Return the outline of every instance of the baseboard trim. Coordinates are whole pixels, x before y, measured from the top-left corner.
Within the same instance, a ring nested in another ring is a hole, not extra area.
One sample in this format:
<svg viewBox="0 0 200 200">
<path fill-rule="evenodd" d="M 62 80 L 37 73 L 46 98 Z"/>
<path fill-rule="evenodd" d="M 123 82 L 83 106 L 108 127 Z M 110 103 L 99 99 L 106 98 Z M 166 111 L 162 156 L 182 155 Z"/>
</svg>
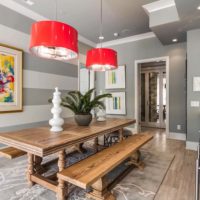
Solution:
<svg viewBox="0 0 200 200">
<path fill-rule="evenodd" d="M 179 140 L 186 141 L 186 133 L 181 133 L 171 132 L 168 134 L 168 138 L 171 139 Z"/>
<path fill-rule="evenodd" d="M 188 150 L 192 150 L 197 151 L 197 148 L 199 144 L 198 142 L 186 141 L 186 149 Z"/>
<path fill-rule="evenodd" d="M 130 130 L 133 134 L 137 134 L 137 129 L 135 128 L 129 127 L 124 128 Z"/>
</svg>

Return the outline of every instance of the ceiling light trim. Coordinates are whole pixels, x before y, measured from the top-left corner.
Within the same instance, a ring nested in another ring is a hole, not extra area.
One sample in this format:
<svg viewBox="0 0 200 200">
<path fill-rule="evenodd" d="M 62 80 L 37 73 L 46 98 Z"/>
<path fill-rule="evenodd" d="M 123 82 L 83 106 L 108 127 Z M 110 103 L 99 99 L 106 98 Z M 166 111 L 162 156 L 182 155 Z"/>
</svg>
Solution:
<svg viewBox="0 0 200 200">
<path fill-rule="evenodd" d="M 105 42 L 102 43 L 102 48 L 103 47 L 108 47 L 118 45 L 127 43 L 134 42 L 141 40 L 152 38 L 154 38 L 157 36 L 152 32 L 147 32 L 149 33 L 140 34 L 132 36 L 119 39 L 109 41 Z M 100 47 L 101 45 L 99 42 L 97 45 L 97 47 Z"/>
<path fill-rule="evenodd" d="M 18 13 L 23 15 L 36 21 L 40 21 L 51 20 L 47 18 L 46 18 L 43 16 L 17 3 L 12 0 L 1 0 L 0 5 L 2 5 Z M 79 41 L 93 47 L 96 47 L 96 43 L 95 43 L 80 35 L 79 34 L 78 39 Z"/>
</svg>

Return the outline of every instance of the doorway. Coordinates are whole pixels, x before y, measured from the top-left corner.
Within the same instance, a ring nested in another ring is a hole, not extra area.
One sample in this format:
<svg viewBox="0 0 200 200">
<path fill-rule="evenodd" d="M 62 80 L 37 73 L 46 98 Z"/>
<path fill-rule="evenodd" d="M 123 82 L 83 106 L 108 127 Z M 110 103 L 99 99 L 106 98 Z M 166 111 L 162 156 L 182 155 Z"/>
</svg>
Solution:
<svg viewBox="0 0 200 200">
<path fill-rule="evenodd" d="M 141 99 L 140 106 L 141 106 L 140 111 L 140 122 L 142 127 L 164 128 L 166 128 L 166 63 L 165 61 L 161 61 L 159 62 L 158 62 L 141 63 L 140 84 L 141 96 L 140 101 Z"/>
<path fill-rule="evenodd" d="M 141 60 L 136 60 L 135 63 L 134 75 L 135 81 L 135 116 L 136 122 L 135 129 L 136 132 L 140 132 L 142 126 L 161 128 L 166 128 L 166 133 L 168 138 L 169 132 L 169 57 L 156 57 L 158 58 L 153 58 Z M 157 66 L 150 65 L 152 64 Z"/>
</svg>

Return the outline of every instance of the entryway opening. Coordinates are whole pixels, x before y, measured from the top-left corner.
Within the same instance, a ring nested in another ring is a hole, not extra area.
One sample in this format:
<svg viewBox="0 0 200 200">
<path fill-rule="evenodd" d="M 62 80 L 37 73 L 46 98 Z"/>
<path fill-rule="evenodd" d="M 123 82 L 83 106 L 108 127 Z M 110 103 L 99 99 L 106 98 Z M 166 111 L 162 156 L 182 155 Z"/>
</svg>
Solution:
<svg viewBox="0 0 200 200">
<path fill-rule="evenodd" d="M 140 79 L 141 83 L 140 86 L 141 94 L 140 101 L 141 99 L 140 106 L 140 119 L 141 127 L 162 128 L 166 128 L 166 62 L 164 61 L 160 61 L 156 62 L 142 63 L 140 65 L 141 68 L 140 73 Z"/>
<path fill-rule="evenodd" d="M 160 58 L 155 58 L 143 60 L 139 60 L 135 62 L 135 94 L 136 98 L 135 109 L 136 114 L 135 114 L 137 122 L 136 125 L 137 131 L 140 132 L 141 128 L 144 130 L 144 128 L 157 128 L 165 130 L 168 135 L 169 131 L 169 86 L 168 88 L 169 82 L 169 57 L 162 57 Z"/>
</svg>

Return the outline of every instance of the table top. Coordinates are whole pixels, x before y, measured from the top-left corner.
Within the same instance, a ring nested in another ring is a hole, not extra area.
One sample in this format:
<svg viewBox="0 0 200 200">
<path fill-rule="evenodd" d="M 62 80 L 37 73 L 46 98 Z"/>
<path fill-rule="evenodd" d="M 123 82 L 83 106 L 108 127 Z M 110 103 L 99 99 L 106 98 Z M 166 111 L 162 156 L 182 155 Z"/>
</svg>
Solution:
<svg viewBox="0 0 200 200">
<path fill-rule="evenodd" d="M 93 120 L 90 126 L 85 127 L 76 125 L 76 124 L 72 118 L 65 120 L 67 121 L 64 125 L 64 129 L 61 133 L 56 133 L 50 132 L 50 127 L 41 127 L 21 130 L 12 132 L 0 133 L 0 143 L 2 143 L 19 149 L 42 157 L 48 155 L 55 153 L 66 148 L 89 140 L 101 135 L 107 134 L 120 129 L 121 128 L 128 126 L 135 123 L 135 119 L 117 118 L 109 118 L 104 122 L 98 122 Z"/>
</svg>

